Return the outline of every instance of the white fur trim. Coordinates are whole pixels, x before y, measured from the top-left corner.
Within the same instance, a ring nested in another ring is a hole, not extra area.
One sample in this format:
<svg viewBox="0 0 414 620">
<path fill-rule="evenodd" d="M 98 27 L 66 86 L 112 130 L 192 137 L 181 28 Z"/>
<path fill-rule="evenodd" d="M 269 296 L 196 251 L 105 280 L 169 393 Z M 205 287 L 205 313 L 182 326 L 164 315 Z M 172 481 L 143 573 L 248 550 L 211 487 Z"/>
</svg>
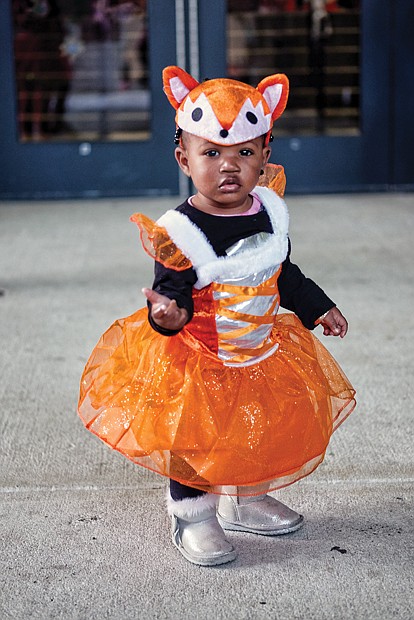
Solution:
<svg viewBox="0 0 414 620">
<path fill-rule="evenodd" d="M 231 256 L 217 256 L 208 240 L 200 229 L 190 221 L 188 217 L 175 210 L 169 210 L 158 220 L 158 224 L 165 227 L 174 242 L 191 262 L 197 274 L 197 281 L 194 288 L 201 289 L 217 279 L 235 278 L 240 276 L 240 272 L 244 272 L 246 268 L 246 261 L 258 271 L 280 264 L 286 258 L 288 250 L 288 228 L 289 220 L 287 208 L 284 201 L 270 188 L 256 187 L 254 191 L 264 205 L 272 224 L 273 232 L 261 247 Z"/>
<path fill-rule="evenodd" d="M 167 493 L 167 509 L 169 515 L 184 519 L 193 518 L 198 516 L 205 511 L 209 510 L 213 511 L 217 505 L 217 495 L 210 493 L 193 498 L 187 498 L 176 501 L 172 499 L 169 490 Z"/>
<path fill-rule="evenodd" d="M 206 262 L 217 259 L 215 252 L 204 234 L 188 217 L 175 210 L 169 210 L 161 216 L 157 222 L 161 226 L 165 227 L 172 240 L 181 250 L 186 257 L 192 262 L 193 266 L 196 270 L 200 266 Z"/>
<path fill-rule="evenodd" d="M 287 206 L 284 200 L 272 190 L 266 187 L 257 186 L 254 190 L 254 192 L 259 198 L 264 205 L 271 221 L 274 232 L 281 240 L 287 240 L 289 225 L 289 216 Z"/>
</svg>

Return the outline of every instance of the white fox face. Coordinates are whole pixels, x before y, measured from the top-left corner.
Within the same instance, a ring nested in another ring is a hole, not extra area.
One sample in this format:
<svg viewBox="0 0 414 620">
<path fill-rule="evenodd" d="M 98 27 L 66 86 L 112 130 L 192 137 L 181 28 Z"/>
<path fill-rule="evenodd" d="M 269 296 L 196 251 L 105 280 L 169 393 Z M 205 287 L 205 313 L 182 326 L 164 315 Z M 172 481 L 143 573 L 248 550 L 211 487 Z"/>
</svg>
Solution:
<svg viewBox="0 0 414 620">
<path fill-rule="evenodd" d="M 288 94 L 288 81 L 286 76 L 282 74 L 273 75 L 261 81 L 257 88 L 231 79 L 213 79 L 200 84 L 187 73 L 177 67 L 169 67 L 163 71 L 164 89 L 170 102 L 177 111 L 176 118 L 177 125 L 183 130 L 218 144 L 228 145 L 244 142 L 269 133 L 274 120 L 280 116 L 285 107 Z"/>
<path fill-rule="evenodd" d="M 184 130 L 192 134 L 200 136 L 212 142 L 224 144 L 233 144 L 237 142 L 244 142 L 265 134 L 271 129 L 272 122 L 270 112 L 266 114 L 261 101 L 255 107 L 250 99 L 246 99 L 235 117 L 230 110 L 224 112 L 219 119 L 205 94 L 201 93 L 194 102 L 187 96 L 182 109 L 177 110 L 177 124 Z"/>
</svg>

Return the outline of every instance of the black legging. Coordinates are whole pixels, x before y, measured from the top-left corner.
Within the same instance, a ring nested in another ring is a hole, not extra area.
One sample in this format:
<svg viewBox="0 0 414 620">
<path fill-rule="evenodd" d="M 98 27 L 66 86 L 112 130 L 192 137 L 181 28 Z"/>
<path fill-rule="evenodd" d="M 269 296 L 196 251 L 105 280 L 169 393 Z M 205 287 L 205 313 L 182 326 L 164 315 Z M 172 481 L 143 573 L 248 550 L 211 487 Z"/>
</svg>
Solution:
<svg viewBox="0 0 414 620">
<path fill-rule="evenodd" d="M 192 487 L 186 486 L 170 478 L 170 492 L 171 498 L 175 501 L 177 501 L 188 498 L 193 498 L 201 496 L 206 494 L 205 492 L 198 489 Z"/>
</svg>

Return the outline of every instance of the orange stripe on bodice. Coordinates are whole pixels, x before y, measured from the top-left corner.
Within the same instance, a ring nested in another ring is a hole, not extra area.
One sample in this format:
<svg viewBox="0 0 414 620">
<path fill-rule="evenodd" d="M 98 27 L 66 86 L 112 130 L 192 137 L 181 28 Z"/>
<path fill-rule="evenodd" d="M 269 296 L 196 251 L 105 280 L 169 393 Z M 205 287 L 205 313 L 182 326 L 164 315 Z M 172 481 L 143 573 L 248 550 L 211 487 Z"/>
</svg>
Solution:
<svg viewBox="0 0 414 620">
<path fill-rule="evenodd" d="M 235 364 L 242 364 L 257 357 L 262 357 L 275 345 L 274 341 L 269 341 L 267 337 L 271 330 L 278 307 L 279 299 L 277 281 L 281 268 L 268 279 L 258 286 L 239 286 L 234 284 L 218 283 L 214 282 L 201 290 L 194 289 L 193 293 L 194 309 L 194 315 L 192 320 L 185 329 L 197 340 L 202 342 L 212 353 L 219 355 L 221 350 L 231 354 L 231 362 Z M 260 296 L 269 298 L 269 305 L 263 314 L 250 314 L 237 309 L 244 304 Z M 259 328 L 269 325 L 265 338 L 256 345 L 253 333 Z M 217 330 L 217 322 L 220 317 L 225 317 L 232 327 L 224 331 Z M 248 346 L 253 338 L 254 346 Z"/>
</svg>

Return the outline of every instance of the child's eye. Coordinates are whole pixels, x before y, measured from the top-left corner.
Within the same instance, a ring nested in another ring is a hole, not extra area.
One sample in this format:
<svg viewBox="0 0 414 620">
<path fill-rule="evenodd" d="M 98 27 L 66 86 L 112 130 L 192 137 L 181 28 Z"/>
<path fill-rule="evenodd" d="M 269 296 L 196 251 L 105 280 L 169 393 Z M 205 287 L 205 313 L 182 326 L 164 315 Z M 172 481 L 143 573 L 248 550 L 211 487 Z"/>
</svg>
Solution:
<svg viewBox="0 0 414 620">
<path fill-rule="evenodd" d="M 214 149 L 211 149 L 205 152 L 206 157 L 207 156 L 210 157 L 214 157 L 218 155 L 218 151 Z"/>
<path fill-rule="evenodd" d="M 244 156 L 248 156 L 253 155 L 253 151 L 250 149 L 243 149 L 240 151 L 240 155 Z"/>
</svg>

